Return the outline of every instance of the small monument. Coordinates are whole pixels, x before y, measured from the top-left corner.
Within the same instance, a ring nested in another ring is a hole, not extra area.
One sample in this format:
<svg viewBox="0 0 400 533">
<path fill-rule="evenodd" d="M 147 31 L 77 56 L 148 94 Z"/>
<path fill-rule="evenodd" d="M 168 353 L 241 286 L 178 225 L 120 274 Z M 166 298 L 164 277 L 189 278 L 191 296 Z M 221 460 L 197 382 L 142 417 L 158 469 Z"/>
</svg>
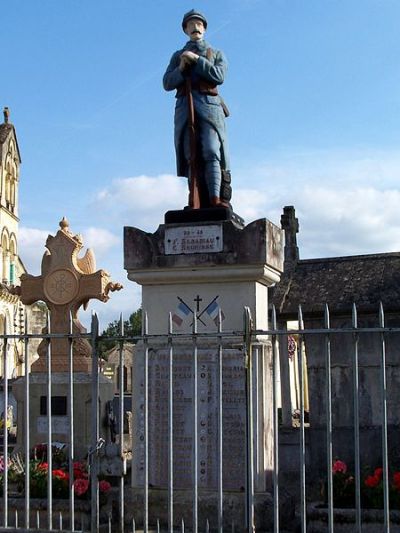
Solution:
<svg viewBox="0 0 400 533">
<path fill-rule="evenodd" d="M 49 235 L 46 242 L 47 250 L 43 256 L 40 276 L 34 276 L 27 274 L 21 275 L 21 286 L 16 288 L 15 292 L 19 295 L 22 303 L 29 305 L 40 300 L 46 303 L 49 309 L 51 318 L 51 333 L 70 334 L 70 317 L 72 317 L 72 333 L 87 333 L 77 316 L 78 310 L 82 305 L 86 308 L 90 299 L 95 298 L 105 302 L 109 299 L 109 291 L 121 290 L 122 286 L 111 281 L 108 273 L 103 270 L 96 271 L 96 263 L 93 251 L 89 248 L 81 259 L 77 256 L 83 247 L 82 236 L 72 234 L 69 230 L 69 223 L 64 217 L 60 223 L 60 229 L 55 236 Z M 69 342 L 67 338 L 60 338 L 51 340 L 52 360 L 52 370 L 58 372 L 68 371 Z M 87 372 L 91 370 L 90 347 L 89 343 L 84 340 L 74 341 L 74 372 Z M 38 348 L 39 358 L 32 366 L 32 372 L 45 372 L 47 368 L 46 356 L 47 342 L 43 341 Z"/>
<path fill-rule="evenodd" d="M 96 270 L 94 252 L 88 249 L 82 258 L 77 257 L 83 246 L 82 236 L 70 233 L 68 220 L 63 218 L 56 236 L 49 235 L 46 242 L 47 250 L 43 256 L 40 277 L 24 273 L 21 277 L 21 285 L 14 289 L 24 304 L 31 304 L 38 301 L 46 302 L 50 312 L 50 333 L 68 335 L 70 331 L 70 322 L 72 318 L 72 333 L 87 333 L 78 318 L 78 310 L 83 305 L 85 309 L 90 299 L 95 298 L 105 302 L 109 299 L 109 292 L 122 289 L 121 285 L 111 281 L 108 273 L 103 270 Z M 81 450 L 81 454 L 85 453 L 90 442 L 91 398 L 91 347 L 87 339 L 74 339 L 73 347 L 74 414 L 80 422 L 74 426 L 75 441 Z M 69 432 L 68 402 L 70 342 L 67 337 L 51 339 L 52 418 L 53 440 L 62 442 L 66 442 Z M 30 378 L 30 445 L 45 441 L 48 423 L 46 402 L 47 398 L 48 340 L 44 339 L 38 347 L 39 358 L 32 364 Z M 21 378 L 14 383 L 13 389 L 18 402 L 18 428 L 17 443 L 19 447 L 23 447 L 24 385 L 25 378 Z M 100 376 L 100 397 L 101 409 L 113 396 L 113 385 L 109 379 Z"/>
</svg>

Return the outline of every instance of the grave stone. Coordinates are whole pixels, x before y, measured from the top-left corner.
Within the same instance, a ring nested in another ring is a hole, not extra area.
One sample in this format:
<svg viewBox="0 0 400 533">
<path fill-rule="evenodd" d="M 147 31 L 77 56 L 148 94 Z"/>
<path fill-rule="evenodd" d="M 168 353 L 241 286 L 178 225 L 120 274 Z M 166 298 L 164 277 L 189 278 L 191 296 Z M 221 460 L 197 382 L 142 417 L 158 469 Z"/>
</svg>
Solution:
<svg viewBox="0 0 400 533">
<path fill-rule="evenodd" d="M 68 221 L 63 218 L 56 236 L 49 235 L 46 242 L 47 250 L 42 258 L 41 276 L 21 275 L 21 285 L 15 288 L 16 293 L 20 295 L 21 302 L 28 305 L 40 301 L 45 302 L 50 312 L 50 333 L 69 335 L 71 319 L 73 333 L 87 333 L 78 318 L 78 311 L 82 304 L 85 308 L 92 297 L 105 302 L 109 299 L 109 292 L 122 289 L 121 285 L 112 282 L 107 271 L 96 270 L 94 252 L 88 249 L 82 258 L 77 257 L 83 247 L 82 236 L 70 233 Z M 80 422 L 74 425 L 74 435 L 79 451 L 77 457 L 85 454 L 90 443 L 92 388 L 91 364 L 91 344 L 85 339 L 74 339 L 73 344 L 73 357 L 74 417 Z M 51 339 L 52 437 L 54 441 L 67 442 L 69 433 L 69 405 L 68 407 L 70 342 L 67 337 Z M 48 424 L 47 405 L 47 365 L 48 341 L 44 339 L 39 345 L 38 350 L 39 358 L 31 365 L 30 382 L 30 445 L 46 441 Z M 14 393 L 18 401 L 18 426 L 17 443 L 19 448 L 24 447 L 24 378 L 20 378 L 13 385 Z M 109 379 L 100 375 L 100 410 L 113 395 L 113 386 Z"/>
</svg>

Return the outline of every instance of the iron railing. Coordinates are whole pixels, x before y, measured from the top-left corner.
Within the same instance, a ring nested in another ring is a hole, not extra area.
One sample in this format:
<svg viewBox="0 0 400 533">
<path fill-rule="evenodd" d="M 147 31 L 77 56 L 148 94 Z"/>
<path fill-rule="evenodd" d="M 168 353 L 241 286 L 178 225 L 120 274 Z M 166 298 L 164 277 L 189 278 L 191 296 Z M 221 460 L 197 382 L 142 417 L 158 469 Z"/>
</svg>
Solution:
<svg viewBox="0 0 400 533">
<path fill-rule="evenodd" d="M 296 501 L 297 519 L 303 533 L 308 528 L 307 507 L 312 491 L 307 480 L 308 468 L 307 450 L 310 445 L 305 405 L 307 390 L 305 380 L 308 370 L 306 363 L 307 352 L 315 339 L 322 339 L 321 370 L 324 366 L 325 428 L 325 462 L 314 467 L 326 481 L 327 531 L 333 532 L 335 527 L 334 461 L 335 409 L 340 401 L 340 392 L 332 393 L 332 371 L 336 371 L 336 354 L 331 345 L 335 338 L 335 346 L 346 345 L 345 361 L 352 374 L 352 440 L 346 451 L 354 466 L 354 500 L 355 516 L 354 531 L 362 532 L 362 454 L 360 446 L 361 410 L 360 369 L 365 370 L 361 362 L 360 340 L 366 335 L 373 336 L 379 347 L 373 365 L 379 364 L 380 373 L 379 397 L 374 400 L 379 405 L 380 417 L 375 423 L 381 434 L 380 456 L 382 460 L 383 517 L 380 530 L 389 532 L 391 520 L 390 505 L 390 458 L 388 448 L 388 385 L 387 340 L 400 332 L 400 327 L 386 327 L 383 307 L 379 308 L 377 325 L 360 325 L 356 305 L 340 326 L 333 326 L 328 306 L 320 322 L 305 320 L 300 306 L 296 319 L 298 327 L 289 331 L 273 307 L 270 318 L 270 330 L 253 329 L 250 310 L 245 308 L 243 331 L 222 331 L 220 315 L 215 333 L 198 333 L 195 314 L 192 331 L 184 334 L 173 331 L 171 315 L 168 321 L 168 333 L 164 335 L 149 335 L 147 314 L 143 311 L 143 330 L 140 336 L 131 337 L 124 334 L 122 316 L 120 322 L 120 334 L 112 338 L 119 346 L 119 405 L 118 409 L 119 455 L 124 456 L 124 367 L 127 362 L 124 347 L 126 342 L 141 343 L 143 360 L 143 449 L 144 459 L 142 520 L 132 517 L 129 524 L 125 511 L 129 501 L 126 490 L 130 480 L 121 475 L 116 488 L 119 492 L 118 524 L 114 524 L 110 514 L 108 521 L 108 530 L 133 531 L 139 526 L 146 532 L 152 529 L 160 529 L 160 517 L 151 515 L 149 500 L 150 479 L 149 426 L 150 409 L 149 396 L 149 354 L 153 343 L 163 344 L 168 352 L 168 438 L 167 530 L 171 532 L 190 528 L 196 532 L 201 529 L 220 531 L 227 530 L 224 505 L 223 450 L 223 363 L 227 343 L 241 341 L 246 380 L 246 409 L 247 425 L 244 449 L 246 474 L 245 499 L 246 505 L 245 524 L 233 523 L 229 529 L 255 531 L 255 432 L 254 379 L 258 371 L 255 364 L 261 338 L 270 348 L 270 367 L 263 372 L 272 372 L 273 393 L 272 424 L 273 468 L 272 475 L 273 517 L 269 530 L 277 533 L 285 528 L 280 523 L 283 470 L 287 467 L 280 459 L 280 423 L 291 418 L 294 405 L 286 400 L 292 393 L 285 359 L 289 337 L 296 337 L 299 396 L 299 427 L 292 429 L 298 439 L 298 463 Z M 98 318 L 93 314 L 90 332 L 77 335 L 71 331 L 65 336 L 70 342 L 68 381 L 68 443 L 69 493 L 67 517 L 60 514 L 56 524 L 52 488 L 52 454 L 48 452 L 47 505 L 46 524 L 40 523 L 42 517 L 38 511 L 36 520 L 32 519 L 29 467 L 25 469 L 24 511 L 11 510 L 9 491 L 9 442 L 5 422 L 3 433 L 2 509 L 1 514 L 3 528 L 20 527 L 27 529 L 47 528 L 74 531 L 90 528 L 92 532 L 99 531 L 100 525 L 98 474 L 99 470 L 99 450 L 104 442 L 100 434 L 99 391 L 100 367 L 98 343 L 105 338 L 99 334 Z M 199 502 L 202 496 L 199 491 L 198 377 L 199 345 L 205 340 L 213 343 L 217 356 L 216 374 L 217 386 L 217 514 L 199 522 Z M 192 517 L 190 525 L 176 516 L 174 468 L 174 361 L 176 348 L 183 343 L 190 344 L 192 357 L 192 405 L 193 433 L 191 486 L 192 498 Z M 77 338 L 90 340 L 92 348 L 92 389 L 91 444 L 88 450 L 91 487 L 90 524 L 85 526 L 76 514 L 76 500 L 74 492 L 75 427 L 74 397 L 73 345 Z M 31 376 L 28 343 L 37 338 L 48 340 L 46 389 L 47 401 L 47 449 L 52 450 L 52 395 L 56 390 L 52 372 L 51 339 L 63 336 L 51 333 L 51 321 L 48 317 L 46 334 L 29 334 L 29 323 L 25 324 L 25 335 L 1 334 L 3 362 L 3 405 L 5 414 L 9 405 L 8 378 L 8 343 L 18 340 L 24 341 L 24 435 L 23 450 L 25 466 L 29 464 L 31 443 L 30 390 Z M 391 353 L 391 369 L 400 373 L 400 358 Z M 398 434 L 400 426 L 393 423 L 393 427 Z"/>
</svg>

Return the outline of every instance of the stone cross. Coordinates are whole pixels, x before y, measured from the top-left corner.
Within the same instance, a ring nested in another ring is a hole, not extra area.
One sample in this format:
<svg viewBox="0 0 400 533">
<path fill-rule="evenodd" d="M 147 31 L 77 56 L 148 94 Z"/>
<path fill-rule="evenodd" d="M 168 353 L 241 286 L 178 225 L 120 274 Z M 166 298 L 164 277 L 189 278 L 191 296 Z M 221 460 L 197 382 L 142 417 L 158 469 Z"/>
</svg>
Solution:
<svg viewBox="0 0 400 533">
<path fill-rule="evenodd" d="M 77 315 L 80 305 L 86 307 L 90 299 L 95 298 L 105 302 L 109 299 L 109 292 L 123 288 L 120 284 L 111 282 L 109 275 L 104 269 L 96 271 L 95 258 L 92 250 L 88 249 L 82 258 L 77 257 L 83 246 L 82 236 L 72 234 L 69 230 L 69 223 L 64 217 L 60 224 L 60 229 L 55 236 L 49 235 L 46 242 L 47 250 L 43 256 L 40 276 L 34 276 L 27 274 L 21 275 L 21 286 L 16 288 L 16 293 L 20 295 L 21 302 L 28 305 L 38 301 L 45 302 L 50 312 L 50 333 L 55 334 L 68 334 L 70 330 L 70 317 L 72 317 L 72 333 L 85 333 L 86 329 L 79 321 Z M 52 372 L 68 372 L 70 343 L 67 338 L 51 339 Z M 86 339 L 76 339 L 73 343 L 73 366 L 74 372 L 88 372 L 91 368 L 91 345 Z M 32 364 L 32 372 L 45 372 L 47 368 L 47 341 L 43 339 L 38 349 L 39 359 Z"/>
<path fill-rule="evenodd" d="M 293 206 L 285 206 L 283 215 L 281 217 L 281 226 L 285 233 L 285 244 L 284 253 L 285 267 L 285 271 L 292 266 L 296 264 L 299 259 L 299 250 L 297 244 L 297 234 L 299 231 L 299 225 L 298 220 L 295 215 L 295 210 Z"/>
</svg>

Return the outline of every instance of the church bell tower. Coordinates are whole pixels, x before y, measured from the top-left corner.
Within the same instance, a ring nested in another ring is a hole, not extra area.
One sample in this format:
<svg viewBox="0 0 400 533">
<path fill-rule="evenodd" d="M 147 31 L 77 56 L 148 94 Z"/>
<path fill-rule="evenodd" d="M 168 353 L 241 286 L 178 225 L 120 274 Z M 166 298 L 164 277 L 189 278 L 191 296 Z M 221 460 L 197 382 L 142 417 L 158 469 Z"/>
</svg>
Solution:
<svg viewBox="0 0 400 533">
<path fill-rule="evenodd" d="M 19 267 L 18 254 L 18 226 L 19 222 L 18 213 L 18 196 L 19 172 L 21 161 L 15 129 L 13 125 L 10 121 L 10 114 L 9 110 L 6 106 L 3 111 L 4 120 L 0 127 L 0 249 L 1 253 L 0 262 L 0 283 L 7 285 L 14 285 L 17 281 Z"/>
</svg>

